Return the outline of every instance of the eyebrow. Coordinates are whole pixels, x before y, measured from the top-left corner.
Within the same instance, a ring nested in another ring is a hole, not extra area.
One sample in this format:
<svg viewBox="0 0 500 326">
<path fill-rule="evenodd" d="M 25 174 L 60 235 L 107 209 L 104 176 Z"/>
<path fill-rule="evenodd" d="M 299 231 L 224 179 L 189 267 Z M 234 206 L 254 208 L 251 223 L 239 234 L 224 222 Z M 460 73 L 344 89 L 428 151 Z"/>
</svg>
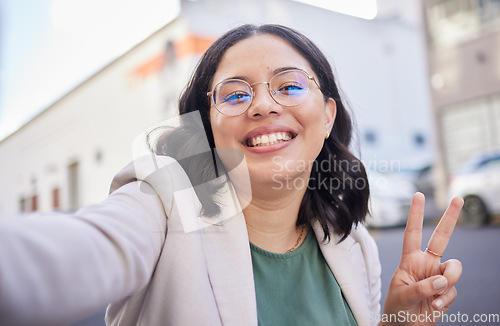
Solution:
<svg viewBox="0 0 500 326">
<path fill-rule="evenodd" d="M 274 70 L 273 71 L 273 75 L 275 75 L 281 72 L 288 70 L 300 70 L 306 72 L 305 70 L 297 67 L 291 66 L 287 66 L 285 67 L 281 67 Z"/>
</svg>

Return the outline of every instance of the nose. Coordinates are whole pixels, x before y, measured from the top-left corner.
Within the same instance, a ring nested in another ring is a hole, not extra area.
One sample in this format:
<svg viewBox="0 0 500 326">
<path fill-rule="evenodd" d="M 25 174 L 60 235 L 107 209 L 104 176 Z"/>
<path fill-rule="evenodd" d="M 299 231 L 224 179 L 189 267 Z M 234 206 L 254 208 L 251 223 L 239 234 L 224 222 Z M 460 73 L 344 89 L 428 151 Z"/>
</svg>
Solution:
<svg viewBox="0 0 500 326">
<path fill-rule="evenodd" d="M 281 105 L 278 104 L 270 94 L 269 85 L 267 82 L 260 82 L 252 85 L 253 91 L 254 92 L 253 97 L 252 103 L 247 111 L 248 116 L 252 118 L 261 117 L 265 117 L 271 114 L 275 114 L 277 115 L 281 114 L 283 109 Z"/>
</svg>

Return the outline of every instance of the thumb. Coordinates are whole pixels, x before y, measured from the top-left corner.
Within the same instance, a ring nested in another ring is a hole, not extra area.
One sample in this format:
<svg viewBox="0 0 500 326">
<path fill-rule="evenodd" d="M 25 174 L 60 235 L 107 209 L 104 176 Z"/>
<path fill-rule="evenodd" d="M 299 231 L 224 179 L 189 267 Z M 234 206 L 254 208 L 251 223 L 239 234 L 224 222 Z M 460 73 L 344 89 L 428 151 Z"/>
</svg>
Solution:
<svg viewBox="0 0 500 326">
<path fill-rule="evenodd" d="M 433 276 L 410 285 L 406 288 L 405 292 L 402 297 L 405 298 L 408 303 L 416 303 L 421 301 L 429 297 L 433 296 L 437 294 L 441 294 L 445 292 L 448 286 L 448 280 L 443 276 L 439 275 L 437 276 Z"/>
</svg>

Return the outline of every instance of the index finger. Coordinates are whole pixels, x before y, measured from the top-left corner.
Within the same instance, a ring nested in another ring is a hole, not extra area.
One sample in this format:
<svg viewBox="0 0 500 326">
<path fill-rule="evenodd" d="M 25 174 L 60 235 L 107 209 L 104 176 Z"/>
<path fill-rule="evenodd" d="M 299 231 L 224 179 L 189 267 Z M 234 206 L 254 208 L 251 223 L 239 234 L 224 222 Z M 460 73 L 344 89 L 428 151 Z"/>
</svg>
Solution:
<svg viewBox="0 0 500 326">
<path fill-rule="evenodd" d="M 440 255 L 443 254 L 448 244 L 455 226 L 458 219 L 459 214 L 464 202 L 462 198 L 458 197 L 454 197 L 433 233 L 428 243 L 427 248 Z"/>
<path fill-rule="evenodd" d="M 418 191 L 413 197 L 411 206 L 404 234 L 403 245 L 403 249 L 402 253 L 403 255 L 411 253 L 413 251 L 421 249 L 422 229 L 424 213 L 425 202 L 425 198 L 423 194 Z"/>
</svg>

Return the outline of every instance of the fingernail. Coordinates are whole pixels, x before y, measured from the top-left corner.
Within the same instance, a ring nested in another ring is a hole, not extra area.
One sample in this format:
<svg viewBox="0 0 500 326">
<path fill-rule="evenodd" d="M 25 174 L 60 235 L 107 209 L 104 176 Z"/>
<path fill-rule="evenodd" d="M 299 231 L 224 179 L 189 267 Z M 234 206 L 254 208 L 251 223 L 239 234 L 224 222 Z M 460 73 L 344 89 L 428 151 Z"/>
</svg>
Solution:
<svg viewBox="0 0 500 326">
<path fill-rule="evenodd" d="M 442 277 L 440 277 L 435 280 L 434 280 L 432 284 L 433 284 L 434 289 L 437 290 L 444 288 L 447 284 L 447 282 L 446 278 Z"/>
<path fill-rule="evenodd" d="M 440 299 L 439 299 L 435 301 L 435 305 L 437 308 L 441 308 L 443 304 L 443 301 Z"/>
</svg>

